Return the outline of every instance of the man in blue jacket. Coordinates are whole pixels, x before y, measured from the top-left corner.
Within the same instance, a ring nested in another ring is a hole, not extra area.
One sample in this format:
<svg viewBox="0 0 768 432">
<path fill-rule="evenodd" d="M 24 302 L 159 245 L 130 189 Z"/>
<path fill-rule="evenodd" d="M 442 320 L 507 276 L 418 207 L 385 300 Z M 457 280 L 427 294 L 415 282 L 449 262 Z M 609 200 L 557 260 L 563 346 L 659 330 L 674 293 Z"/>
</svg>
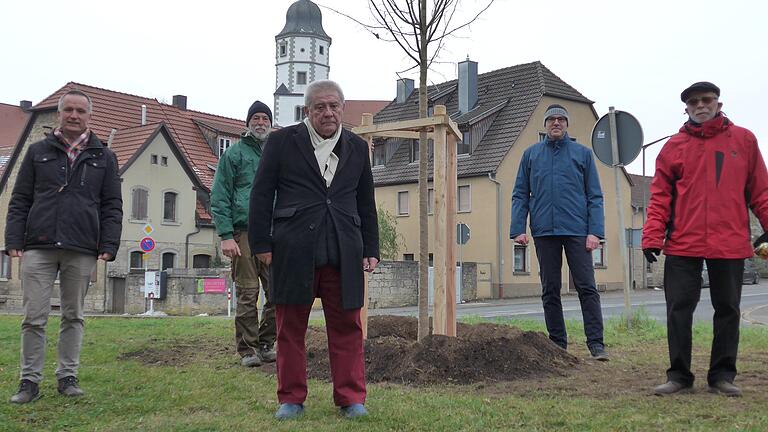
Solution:
<svg viewBox="0 0 768 432">
<path fill-rule="evenodd" d="M 525 223 L 530 213 L 530 227 L 539 263 L 543 305 L 549 338 L 563 349 L 567 349 L 567 337 L 560 295 L 562 258 L 563 248 L 576 287 L 581 305 L 588 348 L 594 359 L 608 361 L 603 340 L 603 322 L 599 295 L 595 285 L 592 251 L 600 246 L 600 239 L 604 237 L 603 197 L 595 164 L 590 149 L 571 140 L 567 133 L 569 118 L 567 110 L 561 105 L 553 104 L 546 109 L 544 124 L 547 134 L 546 138 L 525 151 L 520 163 L 512 198 L 510 237 L 516 243 L 525 245 L 529 243 Z"/>
</svg>

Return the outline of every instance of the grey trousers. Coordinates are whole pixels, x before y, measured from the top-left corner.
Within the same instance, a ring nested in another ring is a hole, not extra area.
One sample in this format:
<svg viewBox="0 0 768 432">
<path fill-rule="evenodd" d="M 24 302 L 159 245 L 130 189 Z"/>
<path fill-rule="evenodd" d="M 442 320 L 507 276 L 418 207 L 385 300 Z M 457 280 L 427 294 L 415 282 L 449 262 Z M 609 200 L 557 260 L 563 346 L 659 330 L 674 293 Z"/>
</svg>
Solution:
<svg viewBox="0 0 768 432">
<path fill-rule="evenodd" d="M 46 337 L 45 333 L 50 307 L 50 301 L 55 280 L 59 272 L 61 309 L 61 322 L 57 348 L 58 352 L 58 367 L 56 371 L 57 380 L 69 376 L 77 376 L 77 371 L 83 334 L 83 306 L 91 275 L 96 263 L 96 256 L 58 249 L 34 249 L 24 251 L 21 274 L 24 316 L 21 335 L 21 379 L 25 379 L 38 383 L 42 380 L 46 346 Z"/>
</svg>

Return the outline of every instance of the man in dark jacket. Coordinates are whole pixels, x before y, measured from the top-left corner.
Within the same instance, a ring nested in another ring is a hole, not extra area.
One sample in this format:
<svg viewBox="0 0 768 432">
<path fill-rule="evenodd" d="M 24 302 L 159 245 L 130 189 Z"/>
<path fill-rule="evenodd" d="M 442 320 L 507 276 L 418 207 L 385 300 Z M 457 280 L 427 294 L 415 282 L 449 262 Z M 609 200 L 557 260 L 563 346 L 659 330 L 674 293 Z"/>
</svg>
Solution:
<svg viewBox="0 0 768 432">
<path fill-rule="evenodd" d="M 608 361 L 603 342 L 603 322 L 599 294 L 595 285 L 592 251 L 600 246 L 600 239 L 604 237 L 603 195 L 591 150 L 571 140 L 567 133 L 569 122 L 568 112 L 563 106 L 555 104 L 546 108 L 544 124 L 547 134 L 544 140 L 526 149 L 520 163 L 512 198 L 510 237 L 515 243 L 526 245 L 530 242 L 526 233 L 525 222 L 530 212 L 530 228 L 535 244 L 543 293 L 542 298 L 549 338 L 563 349 L 567 349 L 567 337 L 560 295 L 562 256 L 564 250 L 581 305 L 588 348 L 594 359 Z"/>
<path fill-rule="evenodd" d="M 236 286 L 237 304 L 235 323 L 236 348 L 243 366 L 249 367 L 260 366 L 262 362 L 275 362 L 276 354 L 273 347 L 276 336 L 274 308 L 269 288 L 269 267 L 252 256 L 248 243 L 248 217 L 250 193 L 266 140 L 271 130 L 272 113 L 267 105 L 256 100 L 249 109 L 246 119 L 248 131 L 244 133 L 241 140 L 225 151 L 219 160 L 211 192 L 211 209 L 217 232 L 221 239 L 222 253 L 232 259 L 232 275 Z M 265 301 L 263 313 L 260 322 L 258 312 L 259 286 L 261 280 Z"/>
<path fill-rule="evenodd" d="M 739 337 L 740 307 L 744 259 L 753 256 L 750 240 L 749 209 L 757 216 L 764 230 L 768 225 L 768 173 L 755 137 L 749 130 L 736 126 L 721 112 L 720 89 L 710 82 L 696 82 L 680 94 L 690 120 L 663 147 L 656 160 L 656 171 L 650 187 L 651 194 L 643 234 L 642 246 L 648 262 L 654 262 L 663 248 L 665 256 L 664 276 L 670 367 L 667 371 L 667 382 L 655 388 L 655 394 L 664 395 L 691 391 L 695 379 L 690 369 L 692 342 L 691 330 L 693 314 L 700 298 L 703 261 L 707 264 L 711 299 L 714 309 L 713 325 L 714 335 L 707 379 L 710 392 L 739 397 L 742 391 L 734 384 Z"/>
<path fill-rule="evenodd" d="M 91 99 L 83 92 L 72 90 L 63 95 L 58 102 L 58 127 L 48 137 L 29 146 L 20 167 L 9 205 L 5 236 L 6 251 L 12 257 L 23 257 L 21 274 L 23 293 L 24 318 L 22 325 L 21 381 L 18 393 L 11 398 L 12 403 L 29 403 L 39 398 L 39 383 L 42 379 L 46 341 L 45 332 L 54 282 L 59 274 L 61 303 L 61 322 L 58 343 L 58 392 L 66 396 L 81 396 L 83 392 L 78 385 L 77 372 L 83 333 L 83 303 L 97 259 L 113 261 L 118 249 L 122 226 L 122 202 L 117 160 L 113 152 L 104 146 L 88 128 L 92 107 Z"/>
<path fill-rule="evenodd" d="M 251 251 L 267 265 L 272 264 L 273 300 L 276 304 L 278 400 L 281 404 L 276 414 L 277 419 L 291 419 L 302 414 L 307 393 L 305 339 L 308 320 L 314 298 L 321 297 L 326 321 L 334 401 L 346 418 L 367 415 L 364 405 L 366 394 L 362 326 L 360 312 L 364 299 L 364 271 L 373 271 L 378 262 L 379 251 L 377 218 L 371 169 L 366 141 L 342 128 L 344 98 L 340 87 L 334 81 L 320 80 L 307 86 L 304 111 L 308 117 L 301 123 L 271 133 L 255 180 L 251 196 L 249 232 Z"/>
</svg>

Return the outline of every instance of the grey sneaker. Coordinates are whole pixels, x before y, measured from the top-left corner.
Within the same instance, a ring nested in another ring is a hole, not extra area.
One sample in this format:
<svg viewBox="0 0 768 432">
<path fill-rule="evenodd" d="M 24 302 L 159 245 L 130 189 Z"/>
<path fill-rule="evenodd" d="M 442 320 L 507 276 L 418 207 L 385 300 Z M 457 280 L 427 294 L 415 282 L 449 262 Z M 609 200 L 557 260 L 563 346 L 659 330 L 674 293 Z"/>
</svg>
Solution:
<svg viewBox="0 0 768 432">
<path fill-rule="evenodd" d="M 675 381 L 670 380 L 664 384 L 658 386 L 654 388 L 654 394 L 660 396 L 670 395 L 678 393 L 689 393 L 693 391 L 692 385 L 687 385 L 683 383 Z"/>
<path fill-rule="evenodd" d="M 250 355 L 246 355 L 241 358 L 241 365 L 245 367 L 256 367 L 261 366 L 262 362 L 258 355 L 252 354 L 248 354 Z"/>
<path fill-rule="evenodd" d="M 710 385 L 708 390 L 710 393 L 721 394 L 725 396 L 732 397 L 741 397 L 742 393 L 741 389 L 732 383 L 724 380 L 722 380 Z"/>
<path fill-rule="evenodd" d="M 279 407 L 274 417 L 278 420 L 288 420 L 295 419 L 299 417 L 303 414 L 304 410 L 303 404 L 282 403 Z"/>
<path fill-rule="evenodd" d="M 600 361 L 609 361 L 609 356 L 602 345 L 595 345 L 588 348 L 593 359 Z"/>
<path fill-rule="evenodd" d="M 261 344 L 259 351 L 259 355 L 263 363 L 270 363 L 276 361 L 276 351 L 273 345 Z"/>
<path fill-rule="evenodd" d="M 83 390 L 79 387 L 77 377 L 73 376 L 68 376 L 58 380 L 58 392 L 64 396 L 75 397 L 83 396 L 85 394 Z"/>
<path fill-rule="evenodd" d="M 24 404 L 32 402 L 40 398 L 39 388 L 38 384 L 27 379 L 23 379 L 20 383 L 18 392 L 10 398 L 10 403 L 20 404 Z"/>
</svg>

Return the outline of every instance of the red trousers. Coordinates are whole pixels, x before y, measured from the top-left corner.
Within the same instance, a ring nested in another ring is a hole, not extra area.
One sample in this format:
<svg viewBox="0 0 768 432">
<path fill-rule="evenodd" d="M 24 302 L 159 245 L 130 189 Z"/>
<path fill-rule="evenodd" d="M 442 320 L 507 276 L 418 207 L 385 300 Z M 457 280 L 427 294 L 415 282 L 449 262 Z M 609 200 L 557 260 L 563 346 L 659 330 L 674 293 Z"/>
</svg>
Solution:
<svg viewBox="0 0 768 432">
<path fill-rule="evenodd" d="M 321 298 L 326 324 L 334 403 L 338 406 L 347 406 L 353 404 L 364 404 L 366 396 L 363 335 L 360 314 L 360 309 L 343 310 L 339 271 L 333 267 L 327 266 L 315 269 L 313 290 L 315 297 Z M 307 396 L 306 358 L 305 337 L 312 305 L 293 305 L 277 304 L 276 309 L 277 339 L 277 358 L 276 362 L 278 383 L 277 395 L 280 403 L 293 403 L 302 404 Z"/>
</svg>

